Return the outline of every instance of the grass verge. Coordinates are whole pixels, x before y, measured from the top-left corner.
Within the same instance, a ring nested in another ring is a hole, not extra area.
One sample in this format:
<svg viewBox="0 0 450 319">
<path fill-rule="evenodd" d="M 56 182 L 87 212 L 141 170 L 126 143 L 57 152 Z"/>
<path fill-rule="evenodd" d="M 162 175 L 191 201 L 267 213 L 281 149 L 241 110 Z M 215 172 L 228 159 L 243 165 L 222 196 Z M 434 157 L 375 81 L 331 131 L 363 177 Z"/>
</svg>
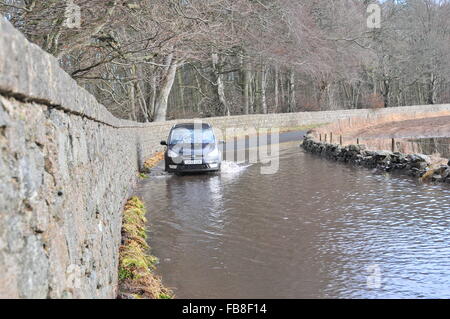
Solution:
<svg viewBox="0 0 450 319">
<path fill-rule="evenodd" d="M 153 273 L 158 259 L 148 253 L 150 249 L 146 241 L 147 237 L 146 230 L 146 210 L 141 200 L 137 197 L 133 197 L 126 203 L 123 216 L 122 235 L 122 244 L 119 251 L 119 298 L 124 299 L 171 299 L 173 295 L 172 291 L 163 285 L 160 278 Z"/>
<path fill-rule="evenodd" d="M 148 170 L 152 169 L 153 168 L 160 162 L 163 160 L 164 160 L 164 152 L 157 152 L 156 154 L 144 162 L 144 168 Z"/>
</svg>

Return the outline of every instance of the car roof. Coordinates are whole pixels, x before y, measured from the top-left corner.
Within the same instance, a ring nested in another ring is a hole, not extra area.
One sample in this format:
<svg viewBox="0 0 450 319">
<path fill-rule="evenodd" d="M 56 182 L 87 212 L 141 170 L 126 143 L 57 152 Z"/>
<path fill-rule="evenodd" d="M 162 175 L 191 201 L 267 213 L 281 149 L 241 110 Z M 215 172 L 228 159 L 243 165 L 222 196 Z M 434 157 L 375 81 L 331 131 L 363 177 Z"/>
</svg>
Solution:
<svg viewBox="0 0 450 319">
<path fill-rule="evenodd" d="M 202 129 L 207 129 L 211 128 L 211 125 L 207 123 L 182 123 L 180 124 L 176 124 L 172 129 L 182 128 L 187 129 L 192 129 L 200 127 L 201 124 Z"/>
</svg>

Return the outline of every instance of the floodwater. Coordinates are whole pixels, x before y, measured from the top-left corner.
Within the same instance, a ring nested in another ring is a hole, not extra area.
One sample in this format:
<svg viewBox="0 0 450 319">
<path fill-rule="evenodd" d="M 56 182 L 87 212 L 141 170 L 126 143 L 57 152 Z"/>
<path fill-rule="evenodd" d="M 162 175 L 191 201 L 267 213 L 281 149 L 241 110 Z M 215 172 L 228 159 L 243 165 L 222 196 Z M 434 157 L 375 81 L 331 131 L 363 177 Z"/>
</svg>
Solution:
<svg viewBox="0 0 450 319">
<path fill-rule="evenodd" d="M 261 175 L 261 164 L 240 164 L 225 162 L 221 174 L 174 176 L 159 174 L 141 182 L 137 194 L 143 198 L 147 206 L 152 253 L 160 258 L 158 274 L 162 276 L 164 284 L 172 288 L 178 298 L 450 298 L 450 187 L 446 185 L 421 184 L 411 179 L 388 174 L 375 174 L 369 170 L 331 162 L 303 152 L 297 143 L 281 144 L 279 172 L 272 175 Z"/>
</svg>

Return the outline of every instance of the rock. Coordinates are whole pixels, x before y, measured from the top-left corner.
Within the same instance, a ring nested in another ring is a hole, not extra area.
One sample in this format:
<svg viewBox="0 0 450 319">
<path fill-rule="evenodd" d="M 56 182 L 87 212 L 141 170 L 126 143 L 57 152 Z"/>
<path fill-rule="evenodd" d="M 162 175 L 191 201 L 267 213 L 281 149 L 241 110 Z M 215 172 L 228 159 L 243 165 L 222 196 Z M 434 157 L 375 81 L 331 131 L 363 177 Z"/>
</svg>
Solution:
<svg viewBox="0 0 450 319">
<path fill-rule="evenodd" d="M 376 151 L 374 155 L 377 158 L 384 158 L 388 157 L 390 158 L 392 154 L 391 152 L 385 151 Z"/>
<path fill-rule="evenodd" d="M 428 163 L 424 162 L 412 162 L 410 165 L 410 166 L 421 170 L 424 169 L 428 167 Z"/>
<path fill-rule="evenodd" d="M 392 162 L 397 164 L 400 163 L 405 163 L 407 162 L 406 157 L 404 154 L 397 152 L 396 152 L 391 155 Z"/>
<path fill-rule="evenodd" d="M 358 153 L 366 147 L 362 145 L 349 145 L 348 150 L 352 152 L 356 152 Z"/>
<path fill-rule="evenodd" d="M 411 154 L 407 156 L 407 159 L 414 163 L 421 162 L 431 163 L 431 159 L 426 155 L 420 154 Z"/>
<path fill-rule="evenodd" d="M 443 178 L 446 179 L 450 176 L 450 167 L 448 167 L 443 171 L 441 173 Z"/>
</svg>

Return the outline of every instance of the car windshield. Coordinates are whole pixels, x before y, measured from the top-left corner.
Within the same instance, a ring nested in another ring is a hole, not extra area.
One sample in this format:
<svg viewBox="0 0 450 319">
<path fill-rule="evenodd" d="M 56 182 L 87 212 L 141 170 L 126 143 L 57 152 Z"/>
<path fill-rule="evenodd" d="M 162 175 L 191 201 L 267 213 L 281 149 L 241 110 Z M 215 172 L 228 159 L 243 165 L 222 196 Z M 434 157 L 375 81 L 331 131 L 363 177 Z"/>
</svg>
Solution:
<svg viewBox="0 0 450 319">
<path fill-rule="evenodd" d="M 177 128 L 172 131 L 169 141 L 169 145 L 182 144 L 206 144 L 215 143 L 215 139 L 214 135 L 213 130 L 209 128 L 207 129 L 197 129 L 181 128 Z"/>
</svg>

